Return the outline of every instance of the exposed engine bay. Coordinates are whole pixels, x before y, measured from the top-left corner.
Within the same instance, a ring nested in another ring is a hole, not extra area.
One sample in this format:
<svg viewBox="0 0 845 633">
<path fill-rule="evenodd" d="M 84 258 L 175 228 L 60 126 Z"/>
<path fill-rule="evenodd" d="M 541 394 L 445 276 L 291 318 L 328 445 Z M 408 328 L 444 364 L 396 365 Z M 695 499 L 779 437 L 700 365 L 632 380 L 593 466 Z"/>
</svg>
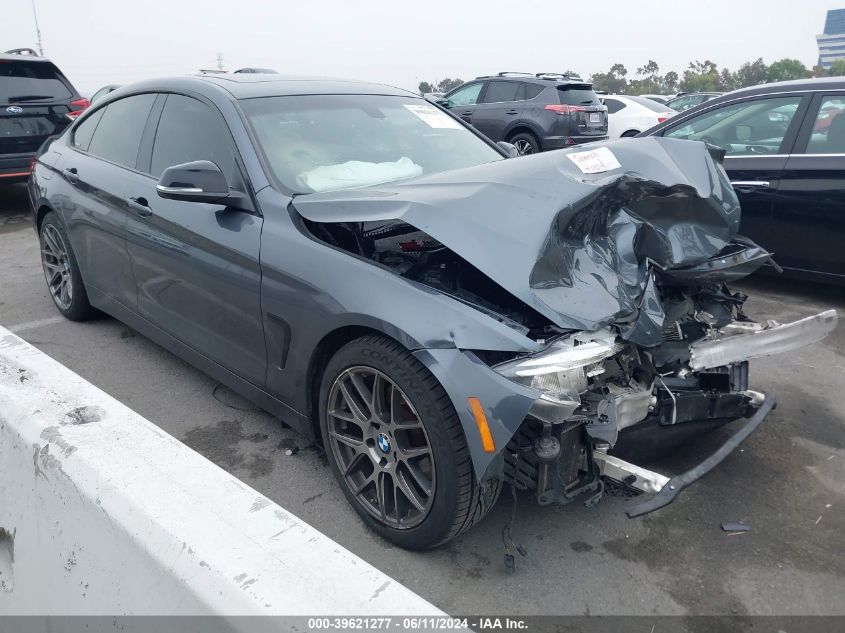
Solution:
<svg viewBox="0 0 845 633">
<path fill-rule="evenodd" d="M 749 359 L 784 352 L 818 341 L 836 328 L 837 316 L 832 310 L 786 325 L 754 322 L 742 311 L 747 297 L 727 285 L 772 260 L 768 251 L 739 235 L 739 205 L 720 163 L 721 155 L 702 144 L 679 144 L 663 139 L 643 139 L 644 143 L 609 144 L 622 165 L 637 164 L 639 168 L 614 175 L 580 173 L 565 160 L 540 155 L 521 164 L 535 167 L 528 178 L 511 169 L 498 178 L 485 174 L 501 166 L 486 166 L 483 184 L 471 180 L 472 196 L 440 192 L 447 183 L 393 184 L 380 191 L 309 196 L 293 201 L 305 228 L 314 238 L 479 309 L 545 347 L 536 353 L 467 350 L 500 375 L 540 394 L 521 423 L 484 474 L 534 492 L 541 503 L 566 503 L 585 496 L 590 504 L 601 498 L 607 481 L 627 492 L 661 494 L 643 513 L 669 503 L 678 492 L 717 464 L 762 421 L 775 402 L 749 387 Z M 641 468 L 622 458 L 640 458 L 630 439 L 655 435 L 681 442 L 691 436 L 741 418 L 750 420 L 740 433 L 700 468 L 673 479 Z"/>
</svg>

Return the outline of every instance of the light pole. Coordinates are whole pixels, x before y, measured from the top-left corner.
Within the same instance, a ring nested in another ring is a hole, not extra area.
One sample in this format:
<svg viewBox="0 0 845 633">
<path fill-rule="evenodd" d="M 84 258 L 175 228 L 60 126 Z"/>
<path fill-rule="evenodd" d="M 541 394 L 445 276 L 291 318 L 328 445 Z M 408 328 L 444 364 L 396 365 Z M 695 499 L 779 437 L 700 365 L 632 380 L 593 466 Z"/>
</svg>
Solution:
<svg viewBox="0 0 845 633">
<path fill-rule="evenodd" d="M 37 41 L 37 45 L 40 57 L 44 55 L 43 50 L 41 35 L 36 11 L 35 0 L 31 0 L 32 7 L 35 24 L 36 29 Z"/>
</svg>

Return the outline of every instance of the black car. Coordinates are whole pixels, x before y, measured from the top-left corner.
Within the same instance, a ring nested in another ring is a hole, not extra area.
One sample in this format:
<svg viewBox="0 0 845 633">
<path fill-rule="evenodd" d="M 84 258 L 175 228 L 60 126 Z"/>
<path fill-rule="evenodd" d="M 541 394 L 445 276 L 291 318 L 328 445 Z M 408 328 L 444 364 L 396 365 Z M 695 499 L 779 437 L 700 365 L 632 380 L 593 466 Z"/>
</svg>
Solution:
<svg viewBox="0 0 845 633">
<path fill-rule="evenodd" d="M 845 283 L 845 111 L 845 81 L 841 78 L 820 78 L 760 85 L 731 92 L 678 115 L 641 134 L 705 141 L 725 149 L 724 166 L 739 197 L 743 211 L 742 232 L 774 254 L 774 261 L 791 276 L 830 282 Z"/>
<path fill-rule="evenodd" d="M 309 440 L 320 436 L 335 476 L 349 502 L 372 529 L 405 548 L 428 548 L 455 537 L 485 516 L 506 484 L 532 492 L 540 503 L 598 502 L 609 479 L 630 492 L 658 493 L 628 512 L 636 515 L 661 507 L 724 457 L 765 418 L 774 401 L 749 389 L 747 358 L 792 349 L 820 339 L 837 324 L 834 310 L 783 327 L 752 322 L 740 311 L 744 297 L 724 285 L 761 265 L 769 254 L 738 236 L 738 202 L 717 160 L 704 144 L 670 139 L 631 139 L 510 159 L 496 144 L 426 100 L 399 89 L 365 83 L 234 74 L 154 80 L 124 87 L 101 99 L 66 132 L 42 147 L 28 187 L 46 282 L 57 309 L 69 319 L 82 320 L 101 310 L 123 321 L 285 421 Z M 612 456 L 631 433 L 687 436 L 750 415 L 748 425 L 696 470 L 672 480 Z"/>
<path fill-rule="evenodd" d="M 48 137 L 59 134 L 80 114 L 89 106 L 89 101 L 81 96 L 56 66 L 47 59 L 39 57 L 31 49 L 18 49 L 0 55 L 0 184 L 26 180 L 30 173 L 32 160 L 37 150 Z"/>
<path fill-rule="evenodd" d="M 607 138 L 607 111 L 590 85 L 578 78 L 552 73 L 529 74 L 525 73 L 502 72 L 497 75 L 480 77 L 462 85 L 438 99 L 437 103 L 448 109 L 494 141 L 503 141 L 515 145 L 520 156 L 546 150 L 562 148 Z"/>
</svg>

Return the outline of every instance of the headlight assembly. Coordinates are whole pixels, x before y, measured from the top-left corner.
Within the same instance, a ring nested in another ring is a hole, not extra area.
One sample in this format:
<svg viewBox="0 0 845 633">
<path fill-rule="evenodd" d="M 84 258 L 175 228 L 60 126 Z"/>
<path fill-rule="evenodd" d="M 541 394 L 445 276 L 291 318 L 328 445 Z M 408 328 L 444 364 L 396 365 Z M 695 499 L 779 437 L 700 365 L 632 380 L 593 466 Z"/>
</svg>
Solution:
<svg viewBox="0 0 845 633">
<path fill-rule="evenodd" d="M 521 384 L 541 390 L 543 399 L 563 403 L 579 403 L 579 394 L 587 390 L 589 377 L 605 372 L 601 361 L 620 352 L 623 346 L 616 342 L 616 337 L 610 330 L 605 329 L 590 333 L 579 333 L 556 340 L 541 352 L 495 365 L 493 369 L 501 375 Z"/>
</svg>

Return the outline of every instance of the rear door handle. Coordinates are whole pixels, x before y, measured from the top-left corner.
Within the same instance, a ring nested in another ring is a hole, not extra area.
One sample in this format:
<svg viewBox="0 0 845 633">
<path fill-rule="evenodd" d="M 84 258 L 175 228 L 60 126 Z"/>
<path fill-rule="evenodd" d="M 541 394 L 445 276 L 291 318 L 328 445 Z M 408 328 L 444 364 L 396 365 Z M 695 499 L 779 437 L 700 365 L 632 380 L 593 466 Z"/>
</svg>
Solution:
<svg viewBox="0 0 845 633">
<path fill-rule="evenodd" d="M 63 169 L 63 173 L 65 177 L 69 182 L 74 184 L 78 182 L 79 178 L 77 170 L 74 166 L 70 168 Z"/>
<path fill-rule="evenodd" d="M 766 189 L 770 188 L 770 181 L 731 181 L 731 185 L 735 188 L 742 189 Z"/>
<path fill-rule="evenodd" d="M 468 117 L 472 115 L 474 113 L 471 111 L 466 111 L 462 113 L 461 116 Z"/>
<path fill-rule="evenodd" d="M 505 113 L 508 115 L 515 115 L 519 114 L 519 111 L 515 110 L 510 110 Z"/>
<path fill-rule="evenodd" d="M 145 198 L 141 197 L 131 197 L 125 200 L 129 207 L 136 211 L 137 214 L 141 217 L 147 217 L 152 216 L 153 212 Z"/>
</svg>

